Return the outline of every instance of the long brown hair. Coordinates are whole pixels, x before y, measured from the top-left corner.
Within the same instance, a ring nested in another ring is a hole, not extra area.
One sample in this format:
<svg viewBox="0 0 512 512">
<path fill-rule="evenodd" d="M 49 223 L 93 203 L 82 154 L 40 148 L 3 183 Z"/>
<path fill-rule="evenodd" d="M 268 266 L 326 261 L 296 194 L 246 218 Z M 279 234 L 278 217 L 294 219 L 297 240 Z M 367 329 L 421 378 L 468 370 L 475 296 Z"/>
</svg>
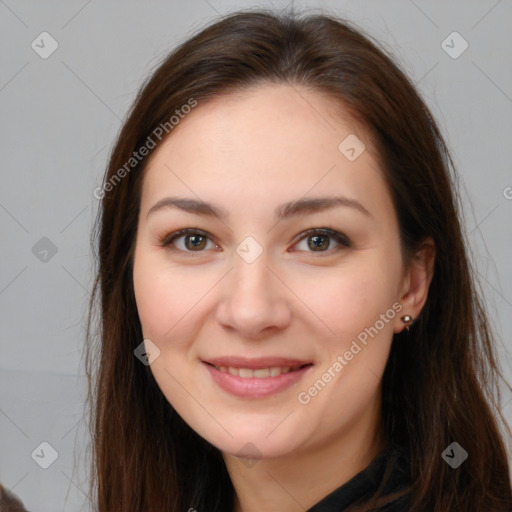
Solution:
<svg viewBox="0 0 512 512">
<path fill-rule="evenodd" d="M 142 87 L 113 147 L 101 194 L 102 201 L 93 238 L 98 256 L 98 269 L 89 311 L 87 360 L 93 453 L 91 491 L 100 512 L 138 512 L 199 510 L 225 512 L 233 510 L 233 488 L 220 452 L 195 433 L 175 412 L 158 387 L 149 368 L 134 358 L 134 350 L 143 340 L 134 297 L 132 263 L 140 201 L 141 179 L 147 159 L 162 141 L 153 136 L 154 148 L 137 162 L 129 160 L 159 126 L 168 126 L 172 115 L 193 100 L 200 107 L 207 99 L 262 83 L 281 83 L 305 87 L 332 97 L 333 105 L 343 105 L 371 138 L 396 208 L 405 260 L 409 263 L 425 238 L 432 237 L 436 246 L 434 274 L 425 306 L 408 334 L 396 334 L 382 382 L 383 396 L 382 421 L 385 440 L 405 447 L 411 458 L 410 510 L 435 512 L 458 511 L 510 511 L 512 505 L 506 449 L 500 427 L 507 427 L 499 410 L 499 385 L 503 378 L 495 356 L 495 342 L 473 274 L 461 217 L 456 175 L 452 159 L 430 111 L 394 58 L 368 35 L 350 23 L 325 14 L 303 16 L 258 10 L 231 14 L 198 33 L 169 54 Z M 454 470 L 440 456 L 455 441 L 469 453 L 468 459 Z"/>
</svg>

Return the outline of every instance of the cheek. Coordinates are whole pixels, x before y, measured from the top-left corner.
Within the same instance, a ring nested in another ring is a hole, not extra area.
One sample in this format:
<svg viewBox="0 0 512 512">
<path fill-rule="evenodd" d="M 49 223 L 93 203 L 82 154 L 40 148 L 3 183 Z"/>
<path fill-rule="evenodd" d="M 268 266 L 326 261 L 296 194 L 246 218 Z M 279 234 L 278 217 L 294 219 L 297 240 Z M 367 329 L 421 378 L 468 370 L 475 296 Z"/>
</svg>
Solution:
<svg viewBox="0 0 512 512">
<path fill-rule="evenodd" d="M 178 383 L 188 380 L 188 366 L 182 363 L 189 345 L 190 333 L 194 328 L 194 305 L 197 305 L 204 292 L 192 285 L 188 276 L 169 268 L 161 256 L 142 249 L 135 257 L 133 276 L 136 304 L 144 338 L 152 341 L 160 351 L 160 356 L 149 366 L 157 383 L 169 402 L 175 405 L 187 399 Z"/>
<path fill-rule="evenodd" d="M 187 294 L 190 289 L 182 283 L 179 274 L 175 274 L 165 270 L 161 261 L 157 261 L 149 254 L 142 251 L 136 254 L 133 274 L 135 297 L 140 321 L 145 338 L 160 340 L 178 321 L 183 314 L 181 310 L 183 304 L 188 302 Z"/>
<path fill-rule="evenodd" d="M 201 307 L 204 303 L 203 299 L 214 286 L 218 278 L 214 273 L 201 270 L 198 266 L 180 267 L 174 266 L 166 259 L 163 253 L 141 250 L 135 257 L 133 276 L 136 302 L 144 337 L 154 340 L 160 346 L 161 350 L 172 350 L 178 346 L 173 340 L 182 340 L 184 344 L 190 338 L 190 334 L 198 324 L 196 315 L 201 314 Z M 166 342 L 172 340 L 172 344 Z"/>
<path fill-rule="evenodd" d="M 366 328 L 374 325 L 377 320 L 391 308 L 396 299 L 396 292 L 400 269 L 398 264 L 392 265 L 389 258 L 381 259 L 377 253 L 369 253 L 355 257 L 342 266 L 326 269 L 321 275 L 317 269 L 301 273 L 300 277 L 295 276 L 293 289 L 304 305 L 307 318 L 315 319 L 327 340 L 350 340 Z M 391 328 L 391 323 L 386 323 L 385 331 Z"/>
<path fill-rule="evenodd" d="M 387 361 L 393 335 L 394 320 L 398 315 L 401 307 L 397 300 L 396 291 L 400 273 L 400 259 L 382 258 L 380 253 L 375 253 L 344 269 L 338 269 L 332 280 L 326 281 L 322 287 L 322 294 L 318 290 L 315 294 L 317 311 L 322 311 L 319 315 L 336 334 L 325 339 L 332 340 L 324 346 L 327 356 L 326 365 L 320 371 L 322 375 L 319 380 L 330 382 L 326 386 L 326 391 L 317 402 L 317 407 L 324 408 L 325 419 L 336 423 L 339 419 L 330 404 L 343 404 L 344 410 L 361 413 L 374 396 Z M 330 371 L 335 377 L 322 373 Z"/>
</svg>

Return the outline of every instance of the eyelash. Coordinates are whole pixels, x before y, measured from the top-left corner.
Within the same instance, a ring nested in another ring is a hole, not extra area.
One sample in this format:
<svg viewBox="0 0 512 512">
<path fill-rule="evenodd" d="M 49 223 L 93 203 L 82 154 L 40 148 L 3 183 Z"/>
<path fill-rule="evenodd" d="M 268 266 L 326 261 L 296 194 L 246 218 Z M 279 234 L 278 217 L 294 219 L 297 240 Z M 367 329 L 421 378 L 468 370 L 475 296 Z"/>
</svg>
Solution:
<svg viewBox="0 0 512 512">
<path fill-rule="evenodd" d="M 327 228 L 313 228 L 301 233 L 301 237 L 293 244 L 295 245 L 314 234 L 330 237 L 340 244 L 340 246 L 322 251 L 304 251 L 317 255 L 328 254 L 332 254 L 332 251 L 339 251 L 345 248 L 351 248 L 351 243 L 348 237 L 341 233 L 335 230 Z M 181 229 L 168 235 L 162 240 L 161 240 L 159 245 L 170 250 L 191 254 L 204 252 L 204 250 L 196 251 L 185 250 L 179 249 L 173 246 L 173 242 L 184 235 L 197 235 L 205 237 L 213 241 L 208 233 L 202 230 L 194 228 L 184 228 L 186 229 Z"/>
</svg>

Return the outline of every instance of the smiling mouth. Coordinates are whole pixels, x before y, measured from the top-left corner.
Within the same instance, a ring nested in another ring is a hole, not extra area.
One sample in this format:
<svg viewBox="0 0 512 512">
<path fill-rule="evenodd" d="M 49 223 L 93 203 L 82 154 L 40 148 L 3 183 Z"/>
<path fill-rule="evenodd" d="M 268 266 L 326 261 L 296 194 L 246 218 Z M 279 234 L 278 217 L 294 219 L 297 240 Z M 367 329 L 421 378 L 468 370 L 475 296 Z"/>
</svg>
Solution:
<svg viewBox="0 0 512 512">
<path fill-rule="evenodd" d="M 247 399 L 262 399 L 283 392 L 301 380 L 310 370 L 314 365 L 310 362 L 277 357 L 273 357 L 250 359 L 238 357 L 225 357 L 201 362 L 208 371 L 213 382 L 224 391 L 236 397 Z"/>
<path fill-rule="evenodd" d="M 271 367 L 254 369 L 248 368 L 225 366 L 219 366 L 208 363 L 209 364 L 221 372 L 226 373 L 243 378 L 256 378 L 263 379 L 280 376 L 281 374 L 285 374 L 297 371 L 307 366 L 311 366 L 311 363 L 289 367 Z"/>
</svg>

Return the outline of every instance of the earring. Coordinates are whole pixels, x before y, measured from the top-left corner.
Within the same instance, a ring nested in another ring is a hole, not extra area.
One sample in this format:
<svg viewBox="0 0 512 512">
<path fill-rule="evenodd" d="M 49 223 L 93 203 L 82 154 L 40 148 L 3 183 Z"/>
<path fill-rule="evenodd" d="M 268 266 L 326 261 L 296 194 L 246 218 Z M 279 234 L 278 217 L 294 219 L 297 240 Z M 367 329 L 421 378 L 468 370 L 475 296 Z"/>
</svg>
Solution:
<svg viewBox="0 0 512 512">
<path fill-rule="evenodd" d="M 409 333 L 409 324 L 411 324 L 413 320 L 412 316 L 410 315 L 405 315 L 401 317 L 401 319 L 406 325 L 405 324 L 405 328 Z"/>
</svg>

